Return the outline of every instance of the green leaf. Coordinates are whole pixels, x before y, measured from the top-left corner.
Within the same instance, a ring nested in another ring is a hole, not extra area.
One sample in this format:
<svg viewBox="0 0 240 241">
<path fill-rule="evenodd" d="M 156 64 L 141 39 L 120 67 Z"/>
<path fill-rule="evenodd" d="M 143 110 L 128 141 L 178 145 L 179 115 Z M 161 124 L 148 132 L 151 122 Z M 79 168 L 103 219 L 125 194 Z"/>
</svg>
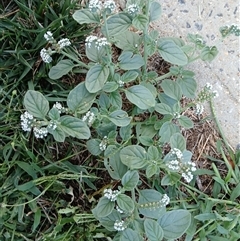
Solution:
<svg viewBox="0 0 240 241">
<path fill-rule="evenodd" d="M 180 101 L 180 100 L 182 97 L 182 92 L 180 86 L 175 82 L 169 79 L 166 79 L 162 81 L 161 86 L 165 94 L 174 99 Z"/>
<path fill-rule="evenodd" d="M 127 171 L 127 166 L 122 163 L 120 159 L 119 149 L 116 148 L 118 147 L 111 145 L 109 145 L 105 151 L 104 154 L 105 155 L 104 160 L 104 165 L 108 171 L 112 179 L 118 180 L 122 179 L 122 178 Z"/>
<path fill-rule="evenodd" d="M 230 198 L 231 201 L 235 201 L 236 198 L 240 196 L 240 183 L 238 183 L 238 184 L 233 190 L 231 193 Z"/>
<path fill-rule="evenodd" d="M 122 237 L 121 235 L 120 241 L 143 241 L 143 239 L 138 232 L 135 231 L 129 228 L 125 229 L 122 233 Z"/>
<path fill-rule="evenodd" d="M 156 111 L 161 114 L 166 115 L 164 114 L 168 114 L 172 115 L 173 113 L 172 109 L 171 108 L 171 107 L 166 104 L 162 103 L 157 103 L 155 106 L 155 111 Z"/>
<path fill-rule="evenodd" d="M 137 71 L 131 70 L 126 72 L 121 76 L 121 80 L 126 83 L 130 82 L 135 80 L 138 76 L 139 75 Z"/>
<path fill-rule="evenodd" d="M 63 59 L 65 60 L 61 60 L 56 64 L 58 65 L 53 66 L 50 70 L 49 74 L 49 78 L 53 79 L 54 80 L 60 79 L 63 76 L 70 72 L 75 65 L 74 64 L 71 60 L 67 59 Z"/>
<path fill-rule="evenodd" d="M 166 209 L 165 207 L 162 207 L 158 205 L 159 201 L 162 199 L 162 195 L 157 191 L 153 189 L 145 189 L 140 191 L 139 192 L 139 201 L 138 199 L 139 212 L 143 215 L 147 217 L 157 219 L 164 213 L 165 213 Z"/>
<path fill-rule="evenodd" d="M 86 52 L 86 57 L 87 55 L 88 59 L 94 62 L 101 63 L 103 58 L 103 57 L 107 55 L 107 52 L 106 47 L 101 47 L 100 49 L 98 45 L 97 47 L 95 42 L 92 42 L 90 47 L 86 46 L 85 48 Z"/>
<path fill-rule="evenodd" d="M 102 90 L 105 92 L 113 92 L 118 89 L 119 85 L 115 82 L 108 82 L 103 86 Z"/>
<path fill-rule="evenodd" d="M 183 152 L 186 148 L 186 141 L 182 134 L 178 133 L 175 133 L 175 135 L 174 133 L 170 139 L 170 145 L 172 149 L 175 148 L 176 148 Z"/>
<path fill-rule="evenodd" d="M 122 98 L 119 92 L 120 91 L 114 91 L 113 93 L 112 91 L 109 95 L 109 98 L 111 105 L 117 107 L 119 109 L 123 108 L 122 107 Z"/>
<path fill-rule="evenodd" d="M 54 108 L 50 109 L 50 111 L 48 113 L 49 118 L 52 120 L 59 120 L 60 116 L 60 114 L 57 108 Z"/>
<path fill-rule="evenodd" d="M 146 174 L 147 178 L 150 178 L 154 175 L 158 173 L 159 169 L 155 164 L 151 164 L 147 166 L 146 170 Z"/>
<path fill-rule="evenodd" d="M 200 58 L 204 61 L 211 61 L 217 56 L 218 52 L 217 48 L 215 47 L 217 46 L 208 47 L 210 46 L 205 46 L 202 50 L 200 56 Z"/>
<path fill-rule="evenodd" d="M 170 122 L 172 121 L 168 121 L 166 122 L 162 125 L 160 129 L 159 134 L 161 136 L 160 141 L 164 143 L 169 142 L 172 135 L 176 133 L 179 133 L 180 131 L 180 129 L 174 124 Z"/>
<path fill-rule="evenodd" d="M 157 2 L 152 2 L 150 6 L 150 21 L 154 21 L 159 19 L 161 15 L 161 5 Z"/>
<path fill-rule="evenodd" d="M 100 154 L 102 152 L 99 147 L 99 144 L 102 142 L 98 139 L 91 139 L 87 141 L 86 144 L 88 150 L 91 154 L 96 156 Z"/>
<path fill-rule="evenodd" d="M 185 210 L 182 210 L 178 209 L 180 210 L 175 210 L 167 212 L 161 216 L 158 220 L 158 222 L 162 228 L 164 232 L 164 238 L 169 239 L 176 239 L 182 236 L 184 233 L 188 228 L 191 222 L 191 215 L 189 211 Z"/>
<path fill-rule="evenodd" d="M 142 66 L 144 65 L 144 61 L 141 55 L 139 54 L 133 54 L 133 53 L 129 51 L 125 51 L 119 56 L 118 60 L 120 61 L 119 66 L 121 69 L 126 70 L 133 70 L 138 69 Z"/>
<path fill-rule="evenodd" d="M 35 170 L 34 170 L 33 166 L 23 161 L 17 161 L 16 164 L 29 175 L 34 179 L 37 179 L 37 175 Z"/>
<path fill-rule="evenodd" d="M 28 90 L 24 97 L 24 105 L 28 112 L 35 117 L 43 119 L 45 119 L 45 117 L 49 110 L 49 103 L 47 99 L 39 92 L 32 90 Z"/>
<path fill-rule="evenodd" d="M 61 117 L 60 118 L 60 123 L 59 128 L 64 131 L 66 135 L 71 135 L 69 136 L 75 137 L 79 139 L 87 139 L 89 138 L 91 134 L 89 129 L 85 122 L 75 117 L 74 117 L 66 115 Z"/>
<path fill-rule="evenodd" d="M 143 144 L 145 146 L 149 146 L 153 145 L 153 139 L 151 137 L 147 136 L 139 136 L 138 139 L 142 145 Z"/>
<path fill-rule="evenodd" d="M 194 99 L 196 95 L 197 85 L 196 80 L 194 78 L 188 77 L 184 77 L 186 78 L 178 78 L 176 82 L 178 83 L 181 88 L 183 95 L 184 95 L 188 98 Z"/>
<path fill-rule="evenodd" d="M 79 114 L 86 113 L 90 108 L 95 100 L 96 94 L 90 93 L 88 91 L 85 86 L 85 83 L 83 82 L 79 84 L 75 87 L 75 88 L 71 90 L 67 98 L 67 102 L 68 108 L 74 112 L 78 112 Z"/>
<path fill-rule="evenodd" d="M 145 219 L 144 224 L 144 229 L 147 237 L 149 241 L 161 241 L 163 238 L 164 233 L 162 228 L 160 226 L 155 220 L 149 219 Z"/>
<path fill-rule="evenodd" d="M 136 169 L 140 169 L 147 165 L 146 158 L 146 152 L 144 148 L 140 146 L 136 145 L 129 145 L 131 146 L 124 147 L 120 152 L 120 158 L 123 164 L 124 164 L 133 170 Z"/>
<path fill-rule="evenodd" d="M 178 118 L 178 121 L 181 126 L 187 129 L 193 128 L 194 125 L 191 119 L 186 116 L 182 116 L 184 115 L 180 116 L 180 118 Z"/>
<path fill-rule="evenodd" d="M 72 15 L 74 19 L 74 20 L 81 24 L 88 23 L 86 24 L 93 23 L 100 23 L 100 15 L 98 13 L 94 13 L 87 9 L 80 9 L 82 10 L 78 10 Z"/>
<path fill-rule="evenodd" d="M 97 213 L 97 217 L 105 217 L 109 215 L 113 210 L 115 206 L 115 202 L 110 201 L 109 199 L 105 197 L 101 197 L 96 207 Z"/>
<path fill-rule="evenodd" d="M 114 123 L 115 125 L 120 126 L 120 127 L 129 125 L 129 124 L 131 121 L 131 117 L 128 116 L 127 112 L 126 112 L 122 110 L 117 110 L 111 113 L 107 116 L 104 116 L 108 119 Z"/>
<path fill-rule="evenodd" d="M 38 208 L 36 212 L 34 214 L 34 222 L 32 228 L 32 232 L 35 232 L 41 221 L 41 209 Z"/>
<path fill-rule="evenodd" d="M 215 213 L 205 213 L 201 214 L 194 216 L 194 219 L 196 219 L 203 222 L 206 221 L 215 220 L 217 219 Z"/>
<path fill-rule="evenodd" d="M 125 174 L 122 178 L 121 182 L 125 190 L 130 191 L 134 189 L 137 185 L 139 180 L 139 176 L 138 171 L 134 170 L 134 171 L 129 170 L 129 171 L 125 173 Z"/>
<path fill-rule="evenodd" d="M 141 85 L 134 85 L 126 90 L 126 95 L 127 99 L 141 109 L 144 110 L 148 109 L 155 106 L 155 99 L 150 90 L 145 87 Z"/>
<path fill-rule="evenodd" d="M 142 14 L 139 14 L 135 16 L 132 22 L 133 26 L 139 30 L 144 30 L 146 25 L 147 25 L 149 20 L 148 17 Z"/>
<path fill-rule="evenodd" d="M 159 53 L 164 60 L 173 64 L 180 65 L 186 65 L 188 62 L 187 56 L 185 54 L 181 49 L 180 47 L 175 44 L 172 40 L 168 40 L 164 41 L 160 41 L 158 44 L 158 49 Z"/>
<path fill-rule="evenodd" d="M 124 51 L 130 51 L 135 52 L 138 48 L 140 45 L 142 41 L 142 38 L 136 33 L 128 30 L 124 32 L 114 36 L 115 41 L 116 40 L 115 44 L 116 46 Z"/>
<path fill-rule="evenodd" d="M 124 13 L 118 13 L 120 14 L 116 14 L 108 18 L 107 21 L 108 31 L 110 36 L 118 35 L 119 33 L 123 33 L 125 31 L 131 26 L 132 22 L 132 18 L 130 14 Z M 103 31 L 104 33 L 104 28 Z"/>
<path fill-rule="evenodd" d="M 91 93 L 95 93 L 102 89 L 104 85 L 107 80 L 109 73 L 109 68 L 106 66 L 104 66 L 97 64 L 90 68 L 86 76 L 86 78 L 85 85 L 87 90 Z"/>
<path fill-rule="evenodd" d="M 61 127 L 56 126 L 58 127 L 54 130 L 51 130 L 53 129 L 48 130 L 50 134 L 51 133 L 53 135 L 54 139 L 58 142 L 63 142 L 65 141 L 65 137 L 66 137 L 65 133 L 61 128 Z"/>
<path fill-rule="evenodd" d="M 127 213 L 131 213 L 134 209 L 134 203 L 132 199 L 128 196 L 124 194 L 121 194 L 117 195 L 117 204 L 121 210 L 122 210 Z"/>
<path fill-rule="evenodd" d="M 130 139 L 132 132 L 132 125 L 130 124 L 128 125 L 120 128 L 120 129 L 119 133 L 123 141 L 126 141 Z"/>
</svg>

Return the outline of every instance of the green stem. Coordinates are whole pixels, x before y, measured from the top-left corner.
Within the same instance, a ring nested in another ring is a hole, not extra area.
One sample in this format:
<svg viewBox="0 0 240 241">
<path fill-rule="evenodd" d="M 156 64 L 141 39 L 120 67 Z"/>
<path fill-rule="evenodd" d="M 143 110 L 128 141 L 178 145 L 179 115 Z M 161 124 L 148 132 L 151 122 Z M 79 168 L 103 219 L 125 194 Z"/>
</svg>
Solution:
<svg viewBox="0 0 240 241">
<path fill-rule="evenodd" d="M 147 66 L 148 54 L 146 50 L 147 50 L 147 42 L 148 30 L 149 20 L 148 21 L 148 25 L 147 23 L 143 31 L 144 41 L 144 61 L 143 72 L 143 76 L 146 76 L 147 72 Z M 146 1 L 146 9 L 145 16 L 148 17 L 148 20 L 149 18 L 149 13 L 150 1 Z"/>
<path fill-rule="evenodd" d="M 71 59 L 78 63 L 78 65 L 83 67 L 87 69 L 90 69 L 90 67 L 84 63 L 80 61 L 76 58 L 69 54 L 65 52 L 62 52 L 62 54 L 69 58 L 70 59 Z"/>
<path fill-rule="evenodd" d="M 172 76 L 171 72 L 169 72 L 165 74 L 161 76 L 160 76 L 153 81 L 157 82 L 170 77 Z"/>
</svg>

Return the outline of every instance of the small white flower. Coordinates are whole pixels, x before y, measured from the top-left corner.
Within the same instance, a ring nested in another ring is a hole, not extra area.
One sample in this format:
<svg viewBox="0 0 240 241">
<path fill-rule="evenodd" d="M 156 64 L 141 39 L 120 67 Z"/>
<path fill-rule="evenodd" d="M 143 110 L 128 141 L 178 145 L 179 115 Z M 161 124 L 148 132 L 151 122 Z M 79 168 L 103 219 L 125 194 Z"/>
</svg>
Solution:
<svg viewBox="0 0 240 241">
<path fill-rule="evenodd" d="M 104 136 L 104 137 L 100 144 L 99 145 L 100 150 L 103 151 L 105 150 L 107 146 L 108 140 L 107 136 Z"/>
<path fill-rule="evenodd" d="M 174 114 L 174 118 L 176 118 L 177 119 L 181 117 L 180 113 L 176 112 Z"/>
<path fill-rule="evenodd" d="M 164 194 L 162 198 L 159 202 L 161 207 L 165 207 L 166 206 L 170 203 L 170 199 L 167 194 Z"/>
<path fill-rule="evenodd" d="M 34 136 L 37 138 L 41 138 L 41 139 L 47 136 L 48 132 L 47 128 L 43 127 L 42 128 L 34 127 L 33 130 Z"/>
<path fill-rule="evenodd" d="M 198 115 L 202 114 L 204 110 L 204 106 L 200 104 L 196 104 L 195 114 L 196 113 Z"/>
<path fill-rule="evenodd" d="M 90 11 L 95 12 L 99 10 L 101 10 L 102 6 L 101 2 L 98 0 L 90 0 L 89 2 L 89 6 L 88 6 L 90 10 Z"/>
<path fill-rule="evenodd" d="M 121 214 L 125 212 L 117 206 L 116 205 L 116 210 Z"/>
<path fill-rule="evenodd" d="M 55 130 L 57 127 L 57 122 L 53 120 L 51 120 L 48 125 L 47 128 L 48 129 Z"/>
<path fill-rule="evenodd" d="M 21 127 L 23 130 L 24 131 L 30 132 L 34 121 L 33 115 L 32 115 L 26 111 L 25 113 L 20 116 L 21 122 Z"/>
<path fill-rule="evenodd" d="M 210 83 L 206 83 L 205 88 L 209 89 L 207 90 L 212 90 L 212 85 Z"/>
<path fill-rule="evenodd" d="M 53 60 L 52 59 L 50 55 L 51 50 L 47 50 L 44 48 L 40 51 L 40 55 L 42 59 L 45 63 L 49 63 Z"/>
<path fill-rule="evenodd" d="M 123 220 L 119 221 L 121 220 L 116 220 L 114 224 L 114 229 L 118 231 L 122 231 L 127 228 L 126 227 L 124 220 L 123 222 Z"/>
<path fill-rule="evenodd" d="M 216 90 L 212 91 L 213 97 L 213 98 L 217 98 L 219 95 L 217 91 Z"/>
<path fill-rule="evenodd" d="M 105 37 L 97 39 L 97 41 L 95 43 L 96 47 L 99 49 L 105 46 L 106 46 L 110 45 L 106 38 Z"/>
<path fill-rule="evenodd" d="M 54 41 L 53 35 L 52 32 L 48 31 L 44 34 L 44 38 L 51 43 L 55 42 Z"/>
<path fill-rule="evenodd" d="M 105 6 L 103 7 L 111 13 L 113 13 L 115 11 L 116 7 L 116 5 L 114 1 L 112 0 L 109 0 L 105 1 L 103 6 Z"/>
<path fill-rule="evenodd" d="M 61 115 L 62 111 L 64 108 L 61 103 L 57 102 L 53 105 L 53 108 L 56 108 Z"/>
<path fill-rule="evenodd" d="M 95 119 L 95 114 L 93 112 L 89 111 L 83 116 L 82 120 L 87 123 L 88 126 L 91 126 L 93 123 Z"/>
<path fill-rule="evenodd" d="M 116 190 L 112 191 L 111 189 L 105 189 L 104 192 L 104 196 L 108 199 L 113 202 L 114 201 L 116 201 L 117 197 L 120 193 L 120 191 Z"/>
<path fill-rule="evenodd" d="M 127 12 L 132 15 L 134 15 L 138 13 L 139 11 L 139 6 L 138 8 L 137 4 L 132 4 L 127 7 Z"/>
<path fill-rule="evenodd" d="M 118 83 L 119 87 L 123 87 L 125 83 L 123 81 L 119 80 Z"/>
<path fill-rule="evenodd" d="M 58 43 L 60 49 L 61 49 L 67 46 L 70 46 L 71 44 L 70 40 L 67 38 L 66 38 L 59 40 Z"/>
</svg>

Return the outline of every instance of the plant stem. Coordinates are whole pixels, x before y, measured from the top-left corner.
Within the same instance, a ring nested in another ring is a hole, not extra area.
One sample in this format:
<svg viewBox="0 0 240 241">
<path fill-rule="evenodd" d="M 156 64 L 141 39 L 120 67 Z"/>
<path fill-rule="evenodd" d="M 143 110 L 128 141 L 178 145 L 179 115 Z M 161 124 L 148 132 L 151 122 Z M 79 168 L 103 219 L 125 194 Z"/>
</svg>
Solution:
<svg viewBox="0 0 240 241">
<path fill-rule="evenodd" d="M 146 76 L 147 70 L 147 66 L 148 54 L 146 50 L 147 50 L 147 37 L 148 33 L 149 17 L 149 13 L 150 1 L 148 1 L 150 0 L 146 1 L 146 10 L 145 15 L 148 19 L 148 25 L 147 23 L 143 31 L 144 41 L 144 61 L 143 72 L 143 76 Z"/>
<path fill-rule="evenodd" d="M 71 55 L 65 52 L 62 52 L 64 55 L 70 59 L 71 59 L 78 63 L 78 65 L 83 67 L 87 69 L 90 69 L 90 67 L 84 63 L 80 61 Z"/>
<path fill-rule="evenodd" d="M 154 80 L 156 81 L 154 82 L 157 82 L 170 77 L 172 76 L 171 72 L 169 72 L 161 76 L 160 76 Z"/>
</svg>

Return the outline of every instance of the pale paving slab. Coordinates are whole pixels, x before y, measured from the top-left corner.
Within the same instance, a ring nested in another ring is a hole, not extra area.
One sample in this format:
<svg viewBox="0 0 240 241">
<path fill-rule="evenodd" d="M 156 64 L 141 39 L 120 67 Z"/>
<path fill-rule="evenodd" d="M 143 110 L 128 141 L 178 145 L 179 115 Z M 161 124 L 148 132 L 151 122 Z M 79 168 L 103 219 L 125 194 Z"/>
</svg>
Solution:
<svg viewBox="0 0 240 241">
<path fill-rule="evenodd" d="M 227 139 L 234 150 L 240 142 L 240 85 L 239 81 L 240 73 L 239 57 L 240 59 L 239 42 L 239 37 L 232 35 L 221 41 L 221 35 L 219 31 L 220 27 L 233 24 L 240 25 L 239 1 L 235 0 L 225 1 L 213 0 L 215 1 L 199 0 L 158 0 L 162 7 L 162 15 L 160 19 L 154 23 L 154 28 L 159 30 L 161 36 L 175 36 L 185 39 L 188 33 L 197 34 L 202 36 L 209 46 L 215 45 L 219 50 L 218 56 L 210 63 L 205 63 L 200 60 L 189 65 L 188 69 L 193 70 L 196 75 L 195 77 L 201 89 L 207 82 L 212 84 L 214 89 L 218 91 L 219 97 L 214 99 L 217 115 Z M 206 112 L 210 113 L 209 107 Z"/>
</svg>

